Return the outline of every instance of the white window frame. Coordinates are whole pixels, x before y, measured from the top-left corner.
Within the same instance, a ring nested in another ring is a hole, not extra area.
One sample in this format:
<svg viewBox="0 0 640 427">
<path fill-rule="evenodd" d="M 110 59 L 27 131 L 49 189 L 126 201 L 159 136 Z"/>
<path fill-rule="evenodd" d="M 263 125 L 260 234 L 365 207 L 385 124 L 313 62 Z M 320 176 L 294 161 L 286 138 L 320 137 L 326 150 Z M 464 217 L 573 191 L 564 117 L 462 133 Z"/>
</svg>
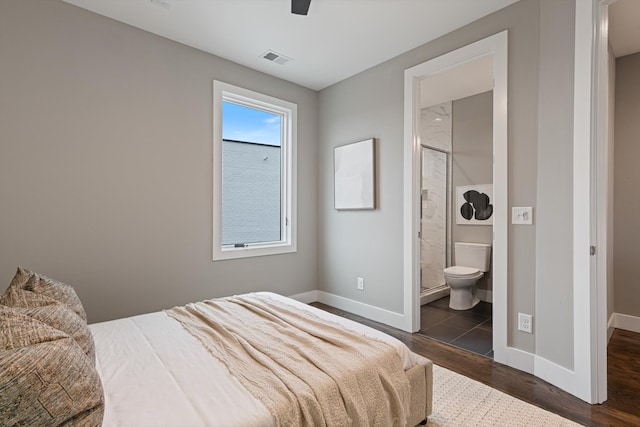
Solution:
<svg viewBox="0 0 640 427">
<path fill-rule="evenodd" d="M 296 178 L 297 108 L 296 104 L 226 83 L 214 79 L 213 84 L 213 261 L 289 253 L 296 252 L 297 248 L 297 223 Z M 282 117 L 281 162 L 281 231 L 281 240 L 273 242 L 253 243 L 246 244 L 242 247 L 222 244 L 222 147 L 223 143 L 222 126 L 222 101 L 227 101 L 253 108 L 259 109 L 278 114 Z"/>
</svg>

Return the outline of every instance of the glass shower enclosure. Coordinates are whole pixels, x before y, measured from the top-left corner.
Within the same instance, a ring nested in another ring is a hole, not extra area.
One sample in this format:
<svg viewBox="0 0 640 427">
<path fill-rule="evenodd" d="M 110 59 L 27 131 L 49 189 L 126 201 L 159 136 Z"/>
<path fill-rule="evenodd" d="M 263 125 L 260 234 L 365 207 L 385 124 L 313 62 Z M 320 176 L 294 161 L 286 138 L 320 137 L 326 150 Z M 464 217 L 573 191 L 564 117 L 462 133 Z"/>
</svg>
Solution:
<svg viewBox="0 0 640 427">
<path fill-rule="evenodd" d="M 450 194 L 449 187 L 449 161 L 450 153 L 436 148 L 422 146 L 421 219 L 421 292 L 420 296 L 421 304 L 425 304 L 448 294 L 448 288 L 445 282 L 443 271 L 449 264 L 449 250 L 448 237 L 450 232 L 449 215 Z"/>
</svg>

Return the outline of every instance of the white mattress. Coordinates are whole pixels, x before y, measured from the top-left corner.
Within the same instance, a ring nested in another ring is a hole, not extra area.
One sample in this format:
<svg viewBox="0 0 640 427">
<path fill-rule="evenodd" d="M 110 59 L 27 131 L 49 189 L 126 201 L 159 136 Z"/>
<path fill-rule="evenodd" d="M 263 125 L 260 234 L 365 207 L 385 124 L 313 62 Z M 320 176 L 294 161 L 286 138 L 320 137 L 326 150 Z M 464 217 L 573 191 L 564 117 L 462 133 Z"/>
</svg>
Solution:
<svg viewBox="0 0 640 427">
<path fill-rule="evenodd" d="M 183 329 L 181 325 L 161 312 L 147 314 L 90 325 L 96 344 L 97 369 L 100 374 L 105 394 L 105 407 L 104 426 L 172 427 L 185 426 L 270 426 L 274 423 L 271 415 L 262 403 L 253 398 L 216 358 L 212 357 L 200 343 Z M 330 319 L 346 328 L 370 337 L 384 341 L 396 348 L 401 357 L 406 371 L 420 359 L 398 340 L 383 333 L 365 326 L 273 293 L 261 293 L 277 300 L 314 313 L 319 317 Z"/>
</svg>

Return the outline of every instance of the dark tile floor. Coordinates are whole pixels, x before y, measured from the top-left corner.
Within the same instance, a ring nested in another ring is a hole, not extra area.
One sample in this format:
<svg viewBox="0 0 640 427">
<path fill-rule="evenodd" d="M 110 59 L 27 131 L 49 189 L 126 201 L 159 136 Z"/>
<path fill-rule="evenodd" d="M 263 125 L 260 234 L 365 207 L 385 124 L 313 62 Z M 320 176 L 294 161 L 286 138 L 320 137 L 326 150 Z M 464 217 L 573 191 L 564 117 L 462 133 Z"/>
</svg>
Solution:
<svg viewBox="0 0 640 427">
<path fill-rule="evenodd" d="M 420 334 L 493 359 L 492 340 L 492 304 L 482 301 L 471 310 L 454 310 L 449 308 L 449 296 L 432 302 L 421 307 L 421 327 Z"/>
</svg>

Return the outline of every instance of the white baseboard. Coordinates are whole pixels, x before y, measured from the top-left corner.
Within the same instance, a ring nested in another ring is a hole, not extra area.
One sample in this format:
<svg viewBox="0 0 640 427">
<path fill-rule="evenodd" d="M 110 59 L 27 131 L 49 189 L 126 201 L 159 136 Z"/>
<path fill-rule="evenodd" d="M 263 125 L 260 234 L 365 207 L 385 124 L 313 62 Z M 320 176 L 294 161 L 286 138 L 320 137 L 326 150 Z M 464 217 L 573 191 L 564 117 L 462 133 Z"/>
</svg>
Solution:
<svg viewBox="0 0 640 427">
<path fill-rule="evenodd" d="M 442 288 L 435 291 L 431 291 L 425 295 L 421 292 L 420 297 L 420 304 L 421 306 L 437 300 L 447 296 L 450 294 L 450 289 L 448 286 Z"/>
<path fill-rule="evenodd" d="M 618 313 L 613 313 L 612 317 L 613 321 L 612 323 L 615 328 L 621 329 L 633 332 L 640 333 L 640 317 L 634 316 Z"/>
<path fill-rule="evenodd" d="M 293 299 L 306 304 L 309 304 L 313 302 L 317 302 L 318 300 L 318 291 L 316 290 L 312 290 L 314 291 L 310 291 L 302 293 L 289 296 L 289 298 Z"/>
<path fill-rule="evenodd" d="M 506 361 L 496 360 L 509 366 L 529 373 L 544 380 L 565 391 L 583 399 L 581 396 L 581 390 L 576 390 L 576 373 L 572 370 L 557 364 L 543 357 L 521 350 L 511 347 L 506 347 Z M 608 322 L 608 339 L 610 339 L 615 328 L 621 329 L 637 333 L 640 333 L 640 317 L 617 313 L 613 313 Z"/>
<path fill-rule="evenodd" d="M 574 394 L 575 380 L 575 372 L 537 355 L 512 347 L 507 347 L 507 359 L 506 364 L 511 367 L 526 372 L 542 379 L 570 393 Z"/>
<path fill-rule="evenodd" d="M 615 330 L 615 313 L 612 313 L 608 320 L 607 327 L 607 344 L 608 344 Z"/>
<path fill-rule="evenodd" d="M 535 354 L 534 361 L 534 375 L 574 395 L 577 395 L 575 389 L 576 379 L 575 372 Z"/>
<path fill-rule="evenodd" d="M 476 291 L 476 295 L 481 301 L 491 303 L 493 302 L 492 290 L 481 289 L 477 289 Z"/>
<path fill-rule="evenodd" d="M 505 364 L 509 366 L 531 374 L 535 373 L 534 372 L 535 362 L 533 354 L 513 347 L 507 347 L 506 349 L 507 359 Z"/>
<path fill-rule="evenodd" d="M 307 304 L 314 302 L 320 302 L 342 310 L 391 326 L 402 329 L 404 325 L 404 315 L 347 298 L 326 292 L 317 290 L 315 290 L 288 296 L 291 298 L 300 302 Z M 492 291 L 478 289 L 476 294 L 481 301 L 492 302 Z"/>
<path fill-rule="evenodd" d="M 319 302 L 366 318 L 372 320 L 401 329 L 404 325 L 404 315 L 354 300 L 319 290 L 316 290 L 293 295 L 288 297 L 306 304 L 314 302 Z"/>
<path fill-rule="evenodd" d="M 400 329 L 405 326 L 405 316 L 401 314 L 377 307 L 364 303 L 322 291 L 317 291 L 318 297 L 317 301 L 348 312 Z"/>
</svg>

